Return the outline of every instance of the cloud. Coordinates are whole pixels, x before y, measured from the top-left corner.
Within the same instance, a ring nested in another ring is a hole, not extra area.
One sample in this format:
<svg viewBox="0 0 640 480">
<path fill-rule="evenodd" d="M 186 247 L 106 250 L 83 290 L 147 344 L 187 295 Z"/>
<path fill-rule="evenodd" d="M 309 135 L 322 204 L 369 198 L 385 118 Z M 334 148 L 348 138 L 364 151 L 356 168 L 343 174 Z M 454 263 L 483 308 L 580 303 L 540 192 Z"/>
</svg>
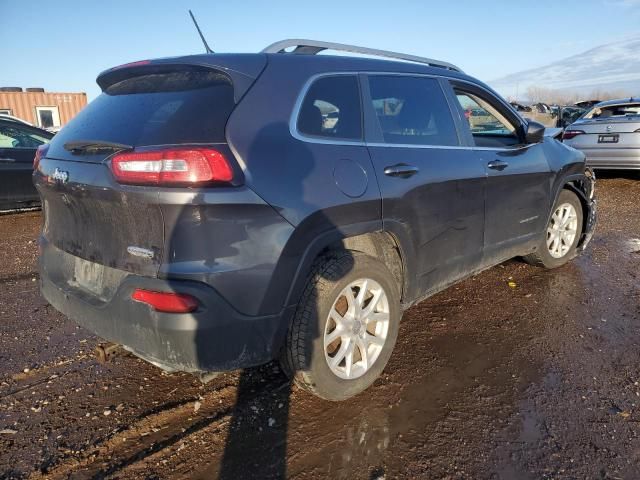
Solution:
<svg viewBox="0 0 640 480">
<path fill-rule="evenodd" d="M 574 91 L 597 88 L 621 89 L 637 91 L 640 84 L 640 58 L 637 53 L 640 49 L 640 35 L 635 34 L 624 39 L 595 47 L 580 54 L 571 56 L 544 66 L 515 73 L 490 82 L 492 86 L 505 95 L 512 95 L 514 91 L 524 91 L 528 85 L 535 85 L 555 89 L 569 89 Z"/>
</svg>

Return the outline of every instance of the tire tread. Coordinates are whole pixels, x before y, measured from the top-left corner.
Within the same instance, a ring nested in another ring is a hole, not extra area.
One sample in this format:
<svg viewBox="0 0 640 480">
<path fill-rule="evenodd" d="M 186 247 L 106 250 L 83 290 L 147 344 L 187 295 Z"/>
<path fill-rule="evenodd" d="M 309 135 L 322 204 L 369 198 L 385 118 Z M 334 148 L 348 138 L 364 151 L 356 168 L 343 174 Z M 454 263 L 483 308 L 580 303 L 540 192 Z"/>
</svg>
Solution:
<svg viewBox="0 0 640 480">
<path fill-rule="evenodd" d="M 547 248 L 546 243 L 546 227 L 537 250 L 522 257 L 523 260 L 531 265 L 547 269 L 557 268 L 572 259 L 575 255 L 575 250 L 577 243 L 573 247 L 572 251 L 568 252 L 566 256 L 561 258 L 562 262 L 557 262 L 552 259 L 547 258 L 541 253 Z M 584 219 L 584 213 L 582 203 L 575 193 L 568 189 L 563 189 L 559 196 L 557 201 L 554 203 L 552 213 L 559 204 L 560 204 L 562 197 L 575 203 L 580 215 L 580 222 L 579 227 L 582 228 Z M 581 232 L 578 232 L 578 239 L 580 238 Z"/>
<path fill-rule="evenodd" d="M 363 255 L 357 252 L 346 251 L 322 256 L 315 261 L 308 281 L 300 300 L 289 329 L 281 362 L 286 374 L 301 388 L 306 390 L 313 394 L 317 394 L 314 381 L 305 369 L 307 363 L 305 341 L 310 335 L 309 330 L 313 322 L 313 314 L 319 297 L 326 291 L 331 289 L 331 283 L 339 278 L 339 273 L 342 269 L 342 262 L 348 261 L 352 263 L 356 261 L 356 257 Z"/>
</svg>

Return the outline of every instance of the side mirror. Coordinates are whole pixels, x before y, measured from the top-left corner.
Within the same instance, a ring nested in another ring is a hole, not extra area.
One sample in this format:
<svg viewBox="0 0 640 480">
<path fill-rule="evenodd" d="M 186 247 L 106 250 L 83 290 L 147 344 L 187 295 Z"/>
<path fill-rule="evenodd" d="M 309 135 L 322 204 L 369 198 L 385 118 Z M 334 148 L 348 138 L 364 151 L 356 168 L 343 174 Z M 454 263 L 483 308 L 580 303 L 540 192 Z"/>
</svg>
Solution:
<svg viewBox="0 0 640 480">
<path fill-rule="evenodd" d="M 537 122 L 529 120 L 527 124 L 525 138 L 527 144 L 539 143 L 544 139 L 545 126 Z"/>
</svg>

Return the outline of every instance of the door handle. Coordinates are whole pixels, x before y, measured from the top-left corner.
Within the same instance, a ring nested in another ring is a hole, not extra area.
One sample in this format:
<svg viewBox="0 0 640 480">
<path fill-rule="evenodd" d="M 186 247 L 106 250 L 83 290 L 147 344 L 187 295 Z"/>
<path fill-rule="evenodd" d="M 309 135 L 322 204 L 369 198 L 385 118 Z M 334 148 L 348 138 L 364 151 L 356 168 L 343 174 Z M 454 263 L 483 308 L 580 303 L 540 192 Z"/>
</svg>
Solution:
<svg viewBox="0 0 640 480">
<path fill-rule="evenodd" d="M 509 163 L 499 160 L 496 160 L 489 162 L 487 166 L 491 169 L 501 171 L 508 167 Z"/>
<path fill-rule="evenodd" d="M 0 158 L 0 163 L 15 163 L 16 161 L 15 159 L 11 158 Z"/>
<path fill-rule="evenodd" d="M 391 176 L 395 177 L 408 178 L 417 173 L 418 173 L 419 169 L 415 166 L 404 164 L 396 164 L 398 165 L 389 166 L 385 167 L 384 172 L 385 175 Z"/>
</svg>

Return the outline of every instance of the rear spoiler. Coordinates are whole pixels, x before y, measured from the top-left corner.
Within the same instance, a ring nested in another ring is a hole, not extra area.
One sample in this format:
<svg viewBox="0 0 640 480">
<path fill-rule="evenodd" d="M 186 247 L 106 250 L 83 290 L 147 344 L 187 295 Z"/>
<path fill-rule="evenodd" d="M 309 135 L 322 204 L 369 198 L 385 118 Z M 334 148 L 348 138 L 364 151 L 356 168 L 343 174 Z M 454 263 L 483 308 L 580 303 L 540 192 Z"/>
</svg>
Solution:
<svg viewBox="0 0 640 480">
<path fill-rule="evenodd" d="M 199 68 L 209 68 L 225 74 L 231 79 L 234 87 L 234 99 L 236 104 L 251 86 L 264 69 L 267 62 L 267 56 L 263 54 L 206 54 L 181 57 L 176 57 L 137 61 L 114 67 L 104 71 L 99 74 L 96 81 L 103 91 L 112 85 L 125 79 L 145 74 L 165 72 L 175 69 L 194 67 Z"/>
</svg>

